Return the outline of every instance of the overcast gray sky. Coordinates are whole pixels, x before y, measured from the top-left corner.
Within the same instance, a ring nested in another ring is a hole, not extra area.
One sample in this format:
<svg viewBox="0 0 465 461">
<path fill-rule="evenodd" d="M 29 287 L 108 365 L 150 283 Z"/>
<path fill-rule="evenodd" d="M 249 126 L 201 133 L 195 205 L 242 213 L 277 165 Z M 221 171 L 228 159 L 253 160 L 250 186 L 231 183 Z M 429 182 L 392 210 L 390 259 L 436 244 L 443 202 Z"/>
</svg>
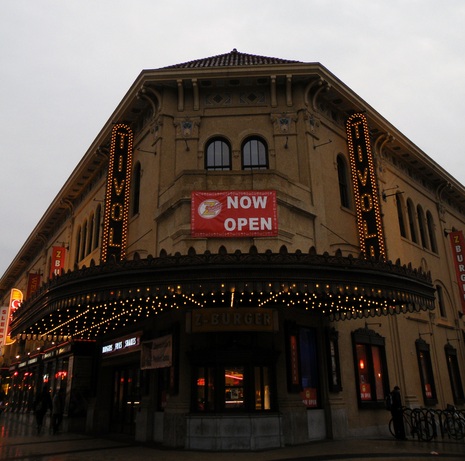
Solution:
<svg viewBox="0 0 465 461">
<path fill-rule="evenodd" d="M 465 0 L 248 0 L 0 0 L 0 157 L 1 161 L 0 210 L 3 222 L 0 228 L 0 277 L 5 271 L 100 130 L 142 69 L 153 69 L 228 52 L 236 47 L 240 52 L 310 62 L 320 62 L 426 153 L 465 185 Z"/>
</svg>

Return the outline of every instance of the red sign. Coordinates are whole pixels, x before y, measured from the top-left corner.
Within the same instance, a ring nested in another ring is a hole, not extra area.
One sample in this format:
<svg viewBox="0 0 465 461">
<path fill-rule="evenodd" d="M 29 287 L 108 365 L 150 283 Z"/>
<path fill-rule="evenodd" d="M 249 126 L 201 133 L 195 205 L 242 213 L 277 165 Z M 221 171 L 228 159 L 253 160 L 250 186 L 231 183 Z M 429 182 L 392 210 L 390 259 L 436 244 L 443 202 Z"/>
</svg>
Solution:
<svg viewBox="0 0 465 461">
<path fill-rule="evenodd" d="M 462 231 L 457 231 L 449 233 L 452 249 L 454 262 L 455 262 L 456 275 L 459 289 L 462 307 L 462 310 L 465 314 L 465 258 L 464 260 L 465 252 L 465 244 L 464 237 Z"/>
<path fill-rule="evenodd" d="M 54 246 L 52 249 L 52 254 L 50 270 L 50 278 L 61 275 L 62 268 L 64 269 L 66 249 L 64 247 L 60 247 Z"/>
<path fill-rule="evenodd" d="M 315 408 L 318 406 L 317 397 L 317 389 L 315 388 L 304 388 L 302 392 L 300 394 L 302 398 L 302 400 L 304 404 L 307 408 Z"/>
<path fill-rule="evenodd" d="M 9 307 L 7 306 L 2 306 L 4 307 L 0 307 L 0 355 L 4 354 L 3 353 L 3 346 L 5 345 L 7 337 L 8 332 L 9 316 Z"/>
<path fill-rule="evenodd" d="M 360 386 L 360 396 L 362 401 L 369 400 L 371 400 L 372 396 L 371 395 L 371 388 L 370 384 L 366 383 L 361 383 Z"/>
<path fill-rule="evenodd" d="M 32 274 L 31 272 L 28 277 L 28 283 L 26 295 L 26 299 L 27 299 L 39 288 L 41 276 L 40 273 Z"/>
<path fill-rule="evenodd" d="M 297 342 L 297 338 L 295 335 L 291 335 L 289 339 L 290 341 L 290 351 L 291 373 L 291 381 L 293 385 L 300 385 L 300 379 L 299 368 L 298 357 Z"/>
<path fill-rule="evenodd" d="M 276 236 L 278 232 L 277 217 L 276 191 L 217 191 L 213 192 L 203 191 L 193 191 L 191 197 L 191 233 L 193 237 L 236 237 L 259 236 Z"/>
</svg>

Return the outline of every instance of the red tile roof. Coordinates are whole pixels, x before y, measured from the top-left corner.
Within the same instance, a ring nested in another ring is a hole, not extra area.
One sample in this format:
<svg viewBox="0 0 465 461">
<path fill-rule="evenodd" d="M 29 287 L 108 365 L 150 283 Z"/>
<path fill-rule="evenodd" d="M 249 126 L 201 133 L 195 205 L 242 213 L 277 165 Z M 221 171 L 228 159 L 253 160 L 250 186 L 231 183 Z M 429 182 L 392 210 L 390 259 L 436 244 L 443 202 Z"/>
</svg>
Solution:
<svg viewBox="0 0 465 461">
<path fill-rule="evenodd" d="M 165 67 L 164 69 L 198 68 L 224 67 L 229 66 L 245 66 L 268 65 L 280 64 L 299 63 L 300 61 L 282 59 L 271 57 L 260 56 L 238 52 L 235 48 L 231 52 L 206 58 L 186 62 Z"/>
</svg>

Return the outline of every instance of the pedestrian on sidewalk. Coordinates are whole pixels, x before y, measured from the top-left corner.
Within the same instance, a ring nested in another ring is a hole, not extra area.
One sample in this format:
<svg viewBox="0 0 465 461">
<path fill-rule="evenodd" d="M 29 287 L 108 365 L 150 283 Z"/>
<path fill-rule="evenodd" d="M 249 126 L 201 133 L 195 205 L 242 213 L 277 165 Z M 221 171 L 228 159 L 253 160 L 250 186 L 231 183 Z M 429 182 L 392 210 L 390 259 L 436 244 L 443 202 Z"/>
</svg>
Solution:
<svg viewBox="0 0 465 461">
<path fill-rule="evenodd" d="M 43 422 L 45 415 L 49 409 L 52 410 L 52 401 L 48 387 L 44 386 L 39 394 L 38 394 L 34 403 L 34 410 L 37 426 L 37 434 L 40 435 L 42 430 Z"/>
<path fill-rule="evenodd" d="M 395 386 L 391 394 L 392 398 L 391 403 L 391 413 L 393 421 L 394 429 L 395 433 L 395 437 L 400 440 L 406 440 L 405 428 L 403 418 L 403 412 L 401 395 L 399 386 Z"/>
<path fill-rule="evenodd" d="M 63 419 L 64 405 L 64 391 L 61 387 L 55 394 L 53 398 L 52 405 L 52 426 L 53 434 L 57 434 Z"/>
</svg>

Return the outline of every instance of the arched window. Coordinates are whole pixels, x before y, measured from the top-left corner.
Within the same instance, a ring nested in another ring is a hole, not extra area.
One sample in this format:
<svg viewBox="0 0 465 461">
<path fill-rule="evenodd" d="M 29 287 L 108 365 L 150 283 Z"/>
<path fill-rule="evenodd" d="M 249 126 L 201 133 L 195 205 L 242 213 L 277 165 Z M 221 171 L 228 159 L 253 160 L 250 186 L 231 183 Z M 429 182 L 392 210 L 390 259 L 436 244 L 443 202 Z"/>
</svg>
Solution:
<svg viewBox="0 0 465 461">
<path fill-rule="evenodd" d="M 94 216 L 94 230 L 93 245 L 93 249 L 97 248 L 99 244 L 100 235 L 100 231 L 101 211 L 101 205 L 98 205 Z"/>
<path fill-rule="evenodd" d="M 82 260 L 86 256 L 85 251 L 86 251 L 87 233 L 87 221 L 85 221 L 82 227 L 81 236 L 81 240 L 80 255 L 79 260 Z"/>
<path fill-rule="evenodd" d="M 432 250 L 436 254 L 438 250 L 437 247 L 437 243 L 435 233 L 435 227 L 433 218 L 431 213 L 428 211 L 426 214 L 427 226 L 430 244 L 431 252 Z"/>
<path fill-rule="evenodd" d="M 92 214 L 89 220 L 88 238 L 87 241 L 86 255 L 90 254 L 92 250 L 92 245 L 94 229 L 94 215 Z"/>
<path fill-rule="evenodd" d="M 417 207 L 417 212 L 419 228 L 421 241 L 423 248 L 429 249 L 429 242 L 427 238 L 426 231 L 426 222 L 425 215 L 421 206 L 419 204 Z"/>
<path fill-rule="evenodd" d="M 254 138 L 249 138 L 243 143 L 242 148 L 242 170 L 255 169 L 268 169 L 268 154 L 267 145 L 263 139 L 256 137 L 252 137 Z"/>
<path fill-rule="evenodd" d="M 414 206 L 411 200 L 407 200 L 407 211 L 409 223 L 410 236 L 412 241 L 416 243 L 418 243 L 417 229 L 416 227 L 415 212 Z"/>
<path fill-rule="evenodd" d="M 76 236 L 75 255 L 75 263 L 78 263 L 80 259 L 81 243 L 81 227 L 79 227 Z"/>
<path fill-rule="evenodd" d="M 137 162 L 134 167 L 133 171 L 132 184 L 132 190 L 131 213 L 133 217 L 139 213 L 140 195 L 141 173 L 141 166 L 140 162 Z"/>
<path fill-rule="evenodd" d="M 341 207 L 342 206 L 346 208 L 350 208 L 351 202 L 350 204 L 349 185 L 349 177 L 347 165 L 345 160 L 341 155 L 337 155 L 337 167 L 339 187 Z"/>
<path fill-rule="evenodd" d="M 206 147 L 205 156 L 205 168 L 208 170 L 231 170 L 231 149 L 229 143 L 225 140 L 221 138 L 216 138 L 211 140 L 210 140 Z"/>
<path fill-rule="evenodd" d="M 396 199 L 397 211 L 399 226 L 401 236 L 405 238 L 407 237 L 405 222 L 404 211 L 404 204 L 400 194 L 396 194 Z"/>
</svg>

